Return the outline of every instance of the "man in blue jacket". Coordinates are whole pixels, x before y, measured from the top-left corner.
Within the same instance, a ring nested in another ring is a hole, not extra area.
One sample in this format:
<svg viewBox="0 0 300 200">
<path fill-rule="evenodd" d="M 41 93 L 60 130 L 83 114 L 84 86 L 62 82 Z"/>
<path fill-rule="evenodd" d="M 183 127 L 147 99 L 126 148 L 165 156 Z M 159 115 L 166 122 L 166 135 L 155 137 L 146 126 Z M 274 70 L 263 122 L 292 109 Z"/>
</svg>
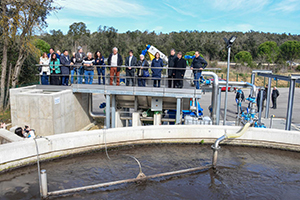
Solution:
<svg viewBox="0 0 300 200">
<path fill-rule="evenodd" d="M 202 58 L 197 50 L 195 53 L 195 57 L 192 62 L 191 65 L 191 69 L 193 70 L 194 76 L 194 84 L 196 85 L 196 89 L 200 89 L 199 80 L 201 78 L 202 70 L 206 68 L 207 64 L 207 63 L 203 57 Z"/>
</svg>

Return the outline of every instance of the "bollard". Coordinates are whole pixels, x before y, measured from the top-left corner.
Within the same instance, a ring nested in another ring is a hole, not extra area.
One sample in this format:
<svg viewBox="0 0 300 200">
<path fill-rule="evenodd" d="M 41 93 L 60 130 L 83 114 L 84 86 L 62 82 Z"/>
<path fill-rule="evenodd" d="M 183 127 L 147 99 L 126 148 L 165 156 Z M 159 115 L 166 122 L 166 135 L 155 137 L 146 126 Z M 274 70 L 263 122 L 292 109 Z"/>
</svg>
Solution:
<svg viewBox="0 0 300 200">
<path fill-rule="evenodd" d="M 46 170 L 42 169 L 44 170 L 41 170 L 41 191 L 42 195 L 41 193 L 42 198 L 46 198 L 48 195 L 47 180 L 47 175 Z"/>
<path fill-rule="evenodd" d="M 273 120 L 273 119 L 275 116 L 276 115 L 271 115 L 270 120 L 270 127 L 268 128 L 272 128 Z"/>
</svg>

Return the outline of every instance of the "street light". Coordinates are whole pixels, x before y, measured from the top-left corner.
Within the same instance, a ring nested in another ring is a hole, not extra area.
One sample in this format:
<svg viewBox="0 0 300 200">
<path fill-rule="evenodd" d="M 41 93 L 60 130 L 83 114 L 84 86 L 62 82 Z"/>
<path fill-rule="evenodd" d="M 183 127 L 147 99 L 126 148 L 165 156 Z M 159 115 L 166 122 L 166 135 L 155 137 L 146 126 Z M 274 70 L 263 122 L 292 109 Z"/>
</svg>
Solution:
<svg viewBox="0 0 300 200">
<path fill-rule="evenodd" d="M 227 69 L 226 86 L 225 100 L 224 115 L 223 125 L 227 124 L 226 123 L 227 108 L 228 94 L 228 86 L 229 78 L 230 62 L 230 55 L 231 47 L 233 43 L 236 39 L 238 37 L 234 36 L 231 36 L 229 40 L 227 38 L 223 38 L 227 46 L 226 46 L 228 49 L 228 56 Z"/>
</svg>

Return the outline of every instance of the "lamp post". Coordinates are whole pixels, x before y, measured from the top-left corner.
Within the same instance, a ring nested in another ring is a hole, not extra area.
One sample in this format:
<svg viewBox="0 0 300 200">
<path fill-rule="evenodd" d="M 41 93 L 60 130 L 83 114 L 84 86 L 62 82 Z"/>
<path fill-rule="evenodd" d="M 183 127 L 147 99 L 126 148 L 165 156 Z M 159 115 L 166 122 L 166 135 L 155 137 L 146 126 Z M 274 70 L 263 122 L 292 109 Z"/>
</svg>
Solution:
<svg viewBox="0 0 300 200">
<path fill-rule="evenodd" d="M 229 78 L 230 62 L 230 57 L 231 47 L 233 43 L 236 39 L 238 37 L 234 36 L 230 36 L 232 37 L 228 40 L 227 38 L 224 38 L 224 40 L 226 43 L 228 50 L 228 56 L 227 69 L 226 86 L 225 100 L 224 115 L 223 125 L 227 124 L 226 123 L 227 108 L 228 96 L 228 86 Z"/>
</svg>

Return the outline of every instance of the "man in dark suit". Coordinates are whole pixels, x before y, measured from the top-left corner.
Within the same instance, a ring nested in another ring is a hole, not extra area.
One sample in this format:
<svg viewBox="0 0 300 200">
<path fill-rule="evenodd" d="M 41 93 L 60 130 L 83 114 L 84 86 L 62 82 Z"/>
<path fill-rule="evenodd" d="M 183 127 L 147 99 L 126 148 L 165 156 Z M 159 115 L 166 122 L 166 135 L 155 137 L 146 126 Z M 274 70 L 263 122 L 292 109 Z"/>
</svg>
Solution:
<svg viewBox="0 0 300 200">
<path fill-rule="evenodd" d="M 61 68 L 62 80 L 61 78 L 62 82 L 62 85 L 67 86 L 68 86 L 69 79 L 70 69 L 71 62 L 69 57 L 68 52 L 67 50 L 64 50 L 62 55 L 60 57 L 60 61 L 62 65 Z"/>
<path fill-rule="evenodd" d="M 279 92 L 275 86 L 272 91 L 272 99 L 273 107 L 271 108 L 276 109 L 277 107 L 277 99 L 279 95 Z"/>
<path fill-rule="evenodd" d="M 175 88 L 182 88 L 183 86 L 183 80 L 186 69 L 186 60 L 182 58 L 182 52 L 178 52 L 177 57 L 177 59 L 175 59 L 175 68 L 179 68 L 175 70 L 173 70 L 173 74 L 175 71 L 175 76 L 176 80 L 174 82 Z"/>
<path fill-rule="evenodd" d="M 133 57 L 133 51 L 131 50 L 129 51 L 129 55 L 125 60 L 125 66 L 127 66 L 126 69 L 126 86 L 129 86 L 131 81 L 133 87 L 134 85 L 135 87 L 135 82 L 134 78 L 135 74 L 135 68 L 132 68 L 132 66 L 137 66 L 137 59 L 134 55 Z"/>
<path fill-rule="evenodd" d="M 120 67 L 123 63 L 122 55 L 118 54 L 118 48 L 116 47 L 113 48 L 113 53 L 110 54 L 107 61 L 110 66 L 110 85 L 113 85 L 113 81 L 115 74 L 117 77 L 117 81 L 116 85 L 119 86 L 120 84 L 120 73 L 121 67 Z"/>
</svg>

